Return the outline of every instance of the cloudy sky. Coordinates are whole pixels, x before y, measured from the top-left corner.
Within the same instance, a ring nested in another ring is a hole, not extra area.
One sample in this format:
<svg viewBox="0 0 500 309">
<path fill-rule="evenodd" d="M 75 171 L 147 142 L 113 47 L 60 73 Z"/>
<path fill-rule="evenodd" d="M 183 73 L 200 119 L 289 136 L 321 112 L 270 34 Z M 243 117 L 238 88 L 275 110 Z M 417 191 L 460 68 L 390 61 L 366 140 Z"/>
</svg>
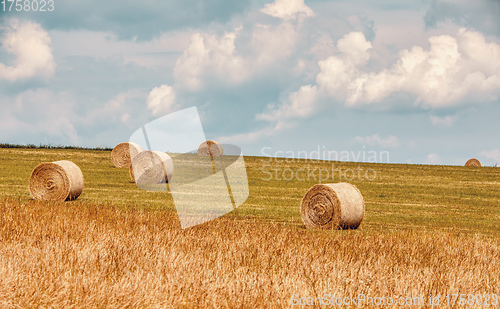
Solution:
<svg viewBox="0 0 500 309">
<path fill-rule="evenodd" d="M 365 153 L 390 152 L 390 162 L 445 164 L 463 164 L 468 158 L 476 157 L 488 166 L 500 161 L 500 0 L 419 0 L 411 1 L 389 0 L 274 0 L 233 1 L 228 0 L 148 1 L 95 1 L 53 0 L 53 11 L 21 12 L 0 8 L 0 143 L 74 145 L 91 147 L 110 146 L 129 139 L 132 133 L 146 123 L 164 115 L 193 106 L 198 108 L 207 138 L 240 146 L 246 155 L 315 156 L 317 152 L 350 152 L 350 161 Z"/>
</svg>

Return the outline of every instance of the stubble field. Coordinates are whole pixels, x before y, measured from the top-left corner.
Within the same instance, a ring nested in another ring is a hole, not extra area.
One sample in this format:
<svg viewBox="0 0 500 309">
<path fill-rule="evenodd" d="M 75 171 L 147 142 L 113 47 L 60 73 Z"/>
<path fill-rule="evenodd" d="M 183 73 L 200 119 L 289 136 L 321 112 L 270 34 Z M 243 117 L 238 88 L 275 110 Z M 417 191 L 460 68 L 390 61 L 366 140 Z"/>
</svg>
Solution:
<svg viewBox="0 0 500 309">
<path fill-rule="evenodd" d="M 249 199 L 232 213 L 202 225 L 181 230 L 171 196 L 164 192 L 146 192 L 137 188 L 125 169 L 115 169 L 111 163 L 109 150 L 16 149 L 2 148 L 0 155 L 0 308 L 220 308 L 291 307 L 295 304 L 315 301 L 325 307 L 342 307 L 333 303 L 342 297 L 345 307 L 402 307 L 398 304 L 387 305 L 388 297 L 396 302 L 402 299 L 415 307 L 430 308 L 429 295 L 440 298 L 438 307 L 462 307 L 452 294 L 465 294 L 465 298 L 476 297 L 464 307 L 485 307 L 484 302 L 489 296 L 490 307 L 499 307 L 500 283 L 500 169 L 492 167 L 475 168 L 441 166 L 354 163 L 245 157 L 250 191 Z M 359 229 L 354 231 L 305 230 L 300 215 L 300 200 L 309 188 L 318 182 L 320 170 L 329 170 L 330 182 L 349 181 L 359 188 L 365 199 L 365 217 Z M 81 168 L 85 178 L 84 193 L 74 202 L 41 202 L 32 200 L 28 188 L 29 175 L 38 163 L 62 160 L 72 160 Z M 380 306 L 358 300 L 361 295 L 386 301 Z M 345 305 L 346 296 L 356 301 Z"/>
</svg>

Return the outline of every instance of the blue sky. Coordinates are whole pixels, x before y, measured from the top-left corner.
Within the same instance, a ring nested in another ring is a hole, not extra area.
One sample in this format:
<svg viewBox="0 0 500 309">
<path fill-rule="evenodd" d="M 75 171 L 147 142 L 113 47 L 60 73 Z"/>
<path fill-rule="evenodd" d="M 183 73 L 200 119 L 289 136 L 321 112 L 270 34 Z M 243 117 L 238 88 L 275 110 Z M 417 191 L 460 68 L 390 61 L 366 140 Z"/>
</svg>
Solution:
<svg viewBox="0 0 500 309">
<path fill-rule="evenodd" d="M 485 165 L 500 163 L 500 21 L 500 1 L 484 0 L 355 1 L 295 0 L 255 1 L 196 0 L 186 1 L 105 1 L 54 1 L 54 12 L 0 12 L 0 142 L 111 147 L 128 139 L 137 128 L 159 117 L 188 107 L 197 106 L 207 138 L 240 146 L 246 155 L 316 156 L 316 151 L 350 152 L 352 161 L 360 153 L 389 151 L 391 163 L 463 164 L 468 158 L 477 157 Z"/>
</svg>

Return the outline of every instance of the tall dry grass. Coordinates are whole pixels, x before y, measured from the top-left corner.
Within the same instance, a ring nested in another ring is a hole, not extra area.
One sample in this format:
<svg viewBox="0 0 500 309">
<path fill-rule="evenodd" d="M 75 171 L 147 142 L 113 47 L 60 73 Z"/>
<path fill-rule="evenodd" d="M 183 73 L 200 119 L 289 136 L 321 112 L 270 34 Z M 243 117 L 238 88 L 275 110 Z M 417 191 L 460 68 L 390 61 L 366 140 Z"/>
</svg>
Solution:
<svg viewBox="0 0 500 309">
<path fill-rule="evenodd" d="M 263 222 L 226 217 L 186 230 L 181 230 L 175 214 L 170 212 L 145 212 L 119 209 L 109 205 L 97 205 L 80 202 L 62 203 L 30 202 L 8 199 L 0 202 L 0 308 L 193 308 L 218 307 L 223 308 L 290 307 L 292 294 L 303 296 L 366 294 L 373 296 L 422 296 L 457 293 L 500 293 L 500 240 L 440 233 L 369 234 L 349 231 L 314 231 Z"/>
</svg>

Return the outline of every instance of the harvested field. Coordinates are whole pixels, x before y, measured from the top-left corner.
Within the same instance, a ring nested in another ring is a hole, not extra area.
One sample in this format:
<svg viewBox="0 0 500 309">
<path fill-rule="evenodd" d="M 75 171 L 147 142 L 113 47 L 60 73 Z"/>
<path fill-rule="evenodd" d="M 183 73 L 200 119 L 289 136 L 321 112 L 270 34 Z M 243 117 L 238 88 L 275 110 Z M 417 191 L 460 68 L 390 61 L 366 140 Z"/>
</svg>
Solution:
<svg viewBox="0 0 500 309">
<path fill-rule="evenodd" d="M 365 202 L 365 218 L 357 230 L 306 230 L 300 216 L 300 202 L 306 191 L 319 180 L 267 180 L 266 166 L 296 170 L 308 165 L 326 169 L 332 164 L 343 169 L 356 169 L 357 163 L 300 161 L 269 163 L 267 158 L 246 157 L 251 195 L 244 204 L 226 216 L 186 230 L 181 230 L 171 197 L 166 192 L 143 192 L 131 181 L 127 169 L 115 169 L 109 159 L 110 151 L 42 149 L 0 149 L 0 307 L 123 308 L 290 307 L 294 297 L 314 297 L 326 294 L 340 296 L 367 294 L 373 297 L 424 297 L 424 303 L 414 307 L 429 307 L 428 295 L 441 295 L 441 308 L 444 296 L 455 293 L 500 295 L 500 280 L 497 274 L 500 268 L 500 176 L 498 168 L 484 167 L 479 172 L 464 167 L 385 164 L 358 164 L 365 169 L 374 169 L 376 179 L 351 181 L 362 192 Z M 80 167 L 85 177 L 85 189 L 77 200 L 69 202 L 34 201 L 30 196 L 28 186 L 30 173 L 38 163 L 69 159 Z M 363 304 L 351 307 L 374 307 Z"/>
</svg>

